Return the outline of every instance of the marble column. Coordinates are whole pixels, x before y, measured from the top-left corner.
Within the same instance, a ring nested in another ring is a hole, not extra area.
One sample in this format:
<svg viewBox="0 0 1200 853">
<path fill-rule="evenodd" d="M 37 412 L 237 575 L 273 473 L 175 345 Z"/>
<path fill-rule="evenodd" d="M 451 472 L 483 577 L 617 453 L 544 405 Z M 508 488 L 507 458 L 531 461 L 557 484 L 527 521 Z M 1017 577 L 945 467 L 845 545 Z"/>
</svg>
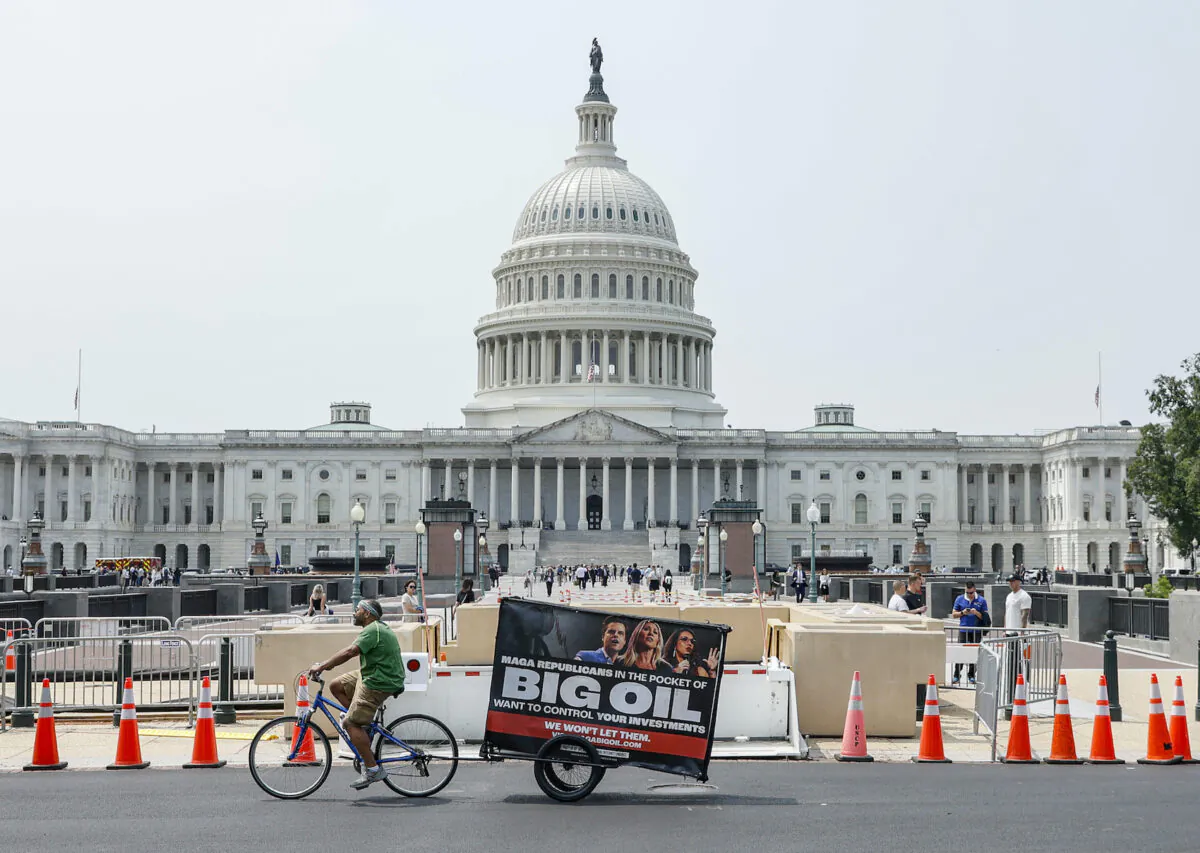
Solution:
<svg viewBox="0 0 1200 853">
<path fill-rule="evenodd" d="M 756 461 L 756 486 L 757 496 L 756 503 L 758 508 L 764 512 L 765 518 L 766 506 L 766 486 L 767 468 L 765 460 L 760 459 Z"/>
<path fill-rule="evenodd" d="M 443 498 L 447 500 L 456 498 L 453 479 L 453 460 L 448 458 L 445 462 L 444 481 L 444 491 Z"/>
<path fill-rule="evenodd" d="M 565 513 L 565 459 L 561 457 L 556 458 L 557 468 L 556 495 L 556 507 L 555 530 L 566 530 Z"/>
<path fill-rule="evenodd" d="M 641 378 L 641 384 L 650 384 L 650 350 L 651 340 L 649 332 L 642 332 L 642 346 L 641 359 L 642 363 Z"/>
<path fill-rule="evenodd" d="M 1023 465 L 1023 495 L 1022 512 L 1023 524 L 1027 525 L 1031 523 L 1031 465 L 1027 463 Z"/>
<path fill-rule="evenodd" d="M 630 334 L 628 330 L 622 331 L 622 350 L 619 362 L 621 364 L 622 376 L 622 382 L 628 384 L 630 381 L 630 360 L 629 356 L 630 342 Z"/>
<path fill-rule="evenodd" d="M 467 500 L 474 508 L 475 494 L 475 472 L 474 467 L 475 463 L 473 458 L 467 459 L 467 471 L 468 475 L 467 482 Z"/>
<path fill-rule="evenodd" d="M 685 386 L 684 357 L 684 345 L 682 336 L 676 336 L 676 367 L 675 384 L 679 387 Z"/>
<path fill-rule="evenodd" d="M 177 527 L 180 523 L 177 509 L 178 479 L 179 463 L 173 461 L 170 465 L 169 502 L 169 523 Z"/>
<path fill-rule="evenodd" d="M 670 464 L 670 491 L 669 522 L 671 526 L 675 526 L 678 521 L 678 459 L 673 457 L 669 460 Z"/>
<path fill-rule="evenodd" d="M 158 516 L 155 497 L 156 479 L 156 463 L 152 462 L 147 462 L 148 480 L 147 510 L 145 524 L 152 525 L 158 524 Z"/>
<path fill-rule="evenodd" d="M 657 460 L 653 457 L 648 458 L 648 488 L 647 511 L 647 528 L 654 526 L 656 519 L 655 492 L 655 466 Z"/>
<path fill-rule="evenodd" d="M 968 476 L 967 465 L 964 464 L 959 467 L 959 482 L 957 500 L 959 517 L 960 523 L 965 523 L 969 521 L 968 506 L 969 493 L 968 490 Z"/>
<path fill-rule="evenodd" d="M 735 472 L 736 488 L 735 499 L 739 501 L 744 500 L 743 489 L 744 485 L 743 474 L 743 460 L 737 459 L 735 462 Z"/>
<path fill-rule="evenodd" d="M 990 520 L 988 498 L 989 500 L 988 479 L 988 466 L 984 463 L 981 468 L 979 487 L 979 508 L 977 512 L 977 521 L 981 524 L 989 524 Z M 987 562 L 985 558 L 985 566 Z"/>
<path fill-rule="evenodd" d="M 54 464 L 53 455 L 45 455 L 43 459 L 46 472 L 43 495 L 43 501 L 44 507 L 43 518 L 47 523 L 58 520 L 55 504 L 55 490 L 53 484 Z"/>
<path fill-rule="evenodd" d="M 633 458 L 625 457 L 625 503 L 623 529 L 629 531 L 635 529 L 633 499 Z"/>
<path fill-rule="evenodd" d="M 601 382 L 606 383 L 610 382 L 609 375 L 610 356 L 609 347 L 609 334 L 607 330 L 602 331 L 602 349 L 600 361 L 601 369 Z M 607 513 L 607 501 L 605 499 L 604 512 Z"/>
<path fill-rule="evenodd" d="M 23 502 L 23 470 L 25 466 L 25 457 L 14 453 L 14 472 L 12 502 L 13 512 L 13 520 L 23 525 L 25 520 Z"/>
<path fill-rule="evenodd" d="M 421 478 L 421 490 L 420 503 L 422 507 L 432 496 L 432 474 L 431 461 L 427 459 L 422 461 Z"/>
<path fill-rule="evenodd" d="M 560 377 L 559 381 L 564 384 L 569 382 L 569 352 L 568 337 L 566 332 L 560 332 Z"/>
<path fill-rule="evenodd" d="M 692 494 L 691 517 L 689 523 L 694 525 L 699 517 L 700 507 L 700 496 L 699 489 L 700 483 L 699 460 L 693 458 L 692 465 L 692 471 L 691 486 Z"/>
<path fill-rule="evenodd" d="M 73 523 L 76 519 L 76 480 L 77 458 L 73 455 L 67 455 L 68 476 L 67 495 L 67 506 L 66 521 Z"/>
<path fill-rule="evenodd" d="M 611 530 L 610 509 L 610 457 L 602 457 L 602 511 L 601 530 Z"/>
<path fill-rule="evenodd" d="M 498 460 L 494 458 L 490 460 L 489 475 L 488 514 L 489 520 L 499 526 L 498 502 Z"/>
<path fill-rule="evenodd" d="M 533 519 L 535 528 L 540 528 L 543 516 L 542 510 L 541 489 L 541 458 L 535 458 L 534 462 Z"/>
<path fill-rule="evenodd" d="M 717 459 L 713 461 L 714 503 L 721 498 L 721 460 Z"/>
<path fill-rule="evenodd" d="M 520 518 L 519 507 L 519 459 L 515 457 L 511 460 L 510 489 L 510 502 L 509 515 L 510 521 L 513 527 L 518 527 Z"/>
<path fill-rule="evenodd" d="M 191 467 L 192 473 L 191 506 L 191 524 L 193 529 L 202 524 L 199 497 L 200 465 L 197 463 L 192 463 Z"/>
<path fill-rule="evenodd" d="M 587 465 L 587 458 L 579 458 L 579 487 L 578 491 L 579 499 L 579 503 L 577 527 L 578 530 L 584 530 L 588 529 L 587 520 L 586 503 L 587 493 L 587 479 L 586 475 Z"/>
<path fill-rule="evenodd" d="M 223 463 L 214 464 L 214 488 L 213 511 L 213 524 L 220 525 L 224 519 L 223 492 L 223 484 L 225 467 Z M 308 479 L 306 476 L 303 486 L 306 495 Z M 307 507 L 305 505 L 304 510 L 307 518 Z"/>
<path fill-rule="evenodd" d="M 539 375 L 538 380 L 539 384 L 547 384 L 549 381 L 549 376 L 552 372 L 549 356 L 550 347 L 548 341 L 548 332 L 543 331 L 540 336 L 539 365 Z"/>
<path fill-rule="evenodd" d="M 1010 522 L 1010 504 L 1011 496 L 1010 492 L 1009 475 L 1012 466 L 1006 464 L 1000 465 L 1000 476 L 1002 477 L 1000 518 L 998 520 L 1000 524 L 1007 526 Z"/>
<path fill-rule="evenodd" d="M 1126 523 L 1128 516 L 1127 496 L 1124 488 L 1124 484 L 1127 474 L 1127 465 L 1126 460 L 1121 459 L 1119 469 L 1119 480 L 1117 485 L 1118 505 L 1118 517 L 1116 520 L 1123 525 Z"/>
</svg>

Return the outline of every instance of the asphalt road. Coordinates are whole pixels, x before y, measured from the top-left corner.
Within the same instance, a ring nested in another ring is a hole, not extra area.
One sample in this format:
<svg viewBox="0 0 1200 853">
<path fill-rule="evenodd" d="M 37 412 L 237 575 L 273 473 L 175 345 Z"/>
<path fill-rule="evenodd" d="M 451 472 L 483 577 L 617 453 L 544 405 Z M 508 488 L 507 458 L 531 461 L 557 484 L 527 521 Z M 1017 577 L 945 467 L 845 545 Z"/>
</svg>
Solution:
<svg viewBox="0 0 1200 853">
<path fill-rule="evenodd" d="M 0 774 L 0 833 L 5 849 L 27 851 L 295 850 L 300 849 L 450 851 L 681 851 L 895 851 L 1088 851 L 1177 851 L 1195 848 L 1191 819 L 1200 768 L 937 766 L 730 762 L 711 765 L 712 781 L 720 790 L 706 795 L 662 796 L 647 789 L 673 778 L 636 769 L 611 770 L 591 797 L 573 806 L 552 803 L 539 792 L 527 764 L 464 764 L 448 790 L 428 800 L 406 800 L 380 786 L 361 793 L 348 790 L 352 770 L 338 767 L 318 794 L 296 803 L 271 799 L 257 788 L 245 770 L 27 773 Z"/>
</svg>

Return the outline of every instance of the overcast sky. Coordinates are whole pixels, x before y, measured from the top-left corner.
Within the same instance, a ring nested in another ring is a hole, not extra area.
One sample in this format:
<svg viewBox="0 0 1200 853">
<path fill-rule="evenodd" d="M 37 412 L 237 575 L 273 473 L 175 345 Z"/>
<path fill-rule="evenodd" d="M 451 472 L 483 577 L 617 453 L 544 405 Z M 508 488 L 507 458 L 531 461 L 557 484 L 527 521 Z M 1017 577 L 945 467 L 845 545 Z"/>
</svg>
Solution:
<svg viewBox="0 0 1200 853">
<path fill-rule="evenodd" d="M 83 349 L 82 419 L 136 430 L 219 431 L 228 428 L 303 428 L 326 422 L 331 400 L 370 400 L 376 422 L 395 428 L 459 425 L 475 386 L 473 324 L 494 306 L 493 269 L 527 198 L 573 154 L 576 106 L 587 89 L 589 42 L 600 37 L 619 154 L 663 196 L 698 274 L 696 308 L 715 322 L 714 385 L 734 427 L 806 427 L 817 402 L 855 403 L 858 423 L 880 429 L 939 429 L 973 433 L 1025 432 L 1099 422 L 1093 400 L 1102 350 L 1105 421 L 1147 419 L 1145 388 L 1200 347 L 1198 270 L 1200 3 L 675 2 L 265 3 L 62 2 L 0 2 L 0 311 L 5 357 L 0 373 L 0 415 L 29 421 L 72 418 L 78 347 Z"/>
</svg>

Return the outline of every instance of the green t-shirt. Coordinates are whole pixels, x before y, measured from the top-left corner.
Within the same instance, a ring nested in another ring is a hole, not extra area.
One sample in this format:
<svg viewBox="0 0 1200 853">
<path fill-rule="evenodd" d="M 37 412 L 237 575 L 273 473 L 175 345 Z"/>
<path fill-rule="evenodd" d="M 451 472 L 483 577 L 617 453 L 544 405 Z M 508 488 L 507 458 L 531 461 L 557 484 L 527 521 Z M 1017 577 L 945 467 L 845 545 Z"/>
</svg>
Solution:
<svg viewBox="0 0 1200 853">
<path fill-rule="evenodd" d="M 404 668 L 398 641 L 396 635 L 385 623 L 377 621 L 365 626 L 356 639 L 355 644 L 360 652 L 360 669 L 363 683 L 368 689 L 390 692 L 402 690 L 404 686 Z"/>
</svg>

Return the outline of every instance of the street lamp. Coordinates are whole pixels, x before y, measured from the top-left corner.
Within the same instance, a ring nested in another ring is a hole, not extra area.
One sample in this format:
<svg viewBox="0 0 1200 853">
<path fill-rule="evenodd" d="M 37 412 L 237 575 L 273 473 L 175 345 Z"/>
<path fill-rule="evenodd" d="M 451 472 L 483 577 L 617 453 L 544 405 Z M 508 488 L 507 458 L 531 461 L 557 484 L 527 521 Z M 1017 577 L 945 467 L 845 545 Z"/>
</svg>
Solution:
<svg viewBox="0 0 1200 853">
<path fill-rule="evenodd" d="M 359 500 L 350 510 L 350 518 L 354 528 L 354 574 L 352 590 L 352 607 L 356 610 L 362 598 L 361 588 L 359 539 L 361 525 L 365 519 L 365 509 Z"/>
<path fill-rule="evenodd" d="M 419 578 L 422 574 L 421 563 L 421 550 L 422 540 L 426 533 L 427 528 L 423 520 L 418 520 L 414 528 L 416 536 L 416 568 Z"/>
<path fill-rule="evenodd" d="M 763 526 L 760 520 L 756 518 L 751 527 L 752 532 L 754 539 L 754 554 L 755 574 L 757 575 L 759 570 L 765 570 L 765 565 L 760 565 L 758 558 L 760 555 L 759 546 L 759 542 L 764 530 Z M 765 564 L 765 554 L 764 558 L 761 564 Z"/>
<path fill-rule="evenodd" d="M 725 570 L 725 551 L 728 538 L 728 531 L 722 526 L 719 535 L 719 568 L 721 580 L 721 594 L 723 599 L 727 590 L 727 586 Z"/>
<path fill-rule="evenodd" d="M 19 539 L 20 555 L 20 561 L 17 566 L 19 570 L 23 564 L 26 552 L 28 541 L 24 535 Z"/>
<path fill-rule="evenodd" d="M 463 535 L 461 528 L 456 528 L 453 534 L 453 539 L 455 543 L 455 593 L 462 588 L 462 573 L 461 554 Z"/>
<path fill-rule="evenodd" d="M 810 568 L 811 580 L 808 592 L 808 599 L 810 603 L 816 603 L 818 594 L 815 551 L 815 533 L 817 524 L 822 517 L 814 499 L 806 513 L 811 528 L 810 551 Z"/>
<path fill-rule="evenodd" d="M 705 515 L 702 512 L 697 519 L 697 528 L 698 532 L 697 545 L 701 555 L 700 566 L 701 570 L 698 578 L 695 583 L 695 588 L 700 589 L 703 583 L 706 582 L 707 568 L 707 559 L 708 555 L 706 545 L 706 533 L 708 521 Z"/>
<path fill-rule="evenodd" d="M 1191 556 L 1191 566 L 1193 575 L 1195 575 L 1196 563 L 1196 550 L 1199 545 L 1200 547 L 1200 542 L 1194 537 L 1191 542 L 1192 549 Z"/>
</svg>

